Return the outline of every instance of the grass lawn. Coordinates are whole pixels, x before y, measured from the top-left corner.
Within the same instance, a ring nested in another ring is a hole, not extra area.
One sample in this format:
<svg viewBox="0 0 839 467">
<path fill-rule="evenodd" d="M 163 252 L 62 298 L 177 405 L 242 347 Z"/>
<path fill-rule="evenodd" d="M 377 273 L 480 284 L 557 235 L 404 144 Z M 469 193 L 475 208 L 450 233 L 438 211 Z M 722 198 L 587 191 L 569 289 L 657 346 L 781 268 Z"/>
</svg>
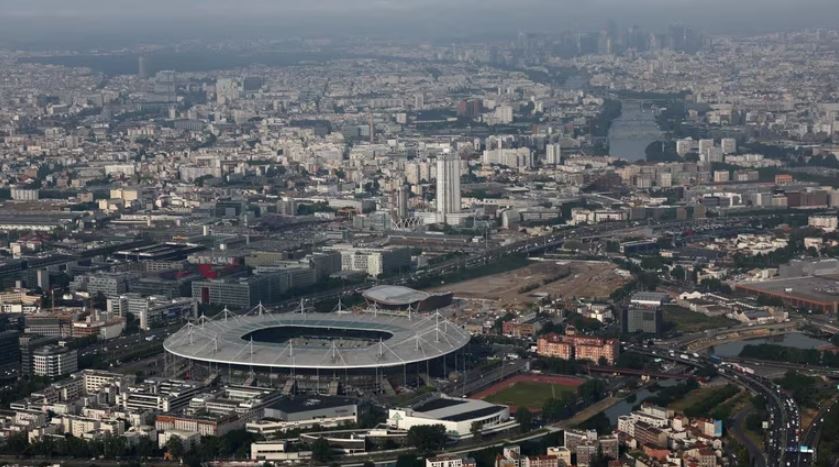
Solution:
<svg viewBox="0 0 839 467">
<path fill-rule="evenodd" d="M 546 401 L 552 398 L 558 399 L 567 394 L 574 394 L 577 389 L 570 387 L 557 384 L 551 384 L 532 382 L 517 382 L 512 386 L 489 396 L 485 399 L 489 402 L 520 407 L 525 407 L 531 409 L 541 409 Z"/>
<path fill-rule="evenodd" d="M 704 399 L 714 393 L 719 388 L 713 387 L 700 387 L 688 393 L 682 398 L 674 401 L 667 406 L 669 408 L 678 412 L 682 412 L 686 408 Z"/>
<path fill-rule="evenodd" d="M 740 323 L 724 317 L 710 317 L 700 313 L 694 312 L 682 307 L 676 306 L 665 306 L 663 309 L 663 317 L 666 327 L 673 327 L 677 330 L 684 333 L 700 332 L 709 329 L 713 329 L 733 326 Z"/>
</svg>

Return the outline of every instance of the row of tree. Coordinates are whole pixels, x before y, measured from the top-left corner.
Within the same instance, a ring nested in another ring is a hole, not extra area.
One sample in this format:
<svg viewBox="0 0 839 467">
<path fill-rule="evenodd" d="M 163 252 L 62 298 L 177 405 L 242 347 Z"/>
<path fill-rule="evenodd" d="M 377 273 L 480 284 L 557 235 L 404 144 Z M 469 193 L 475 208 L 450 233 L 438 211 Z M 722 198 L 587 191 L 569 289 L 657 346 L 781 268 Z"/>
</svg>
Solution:
<svg viewBox="0 0 839 467">
<path fill-rule="evenodd" d="M 772 344 L 761 344 L 753 345 L 752 344 L 744 346 L 739 355 L 746 358 L 752 358 L 782 362 L 818 366 L 836 367 L 839 368 L 839 354 L 831 351 L 824 351 L 816 349 L 802 349 Z"/>
<path fill-rule="evenodd" d="M 182 459 L 185 465 L 199 466 L 213 459 L 248 459 L 250 452 L 250 444 L 262 438 L 242 430 L 234 430 L 222 436 L 203 436 L 196 446 L 186 446 L 182 440 L 176 436 L 170 437 L 163 449 L 159 449 L 155 440 L 147 437 L 141 437 L 134 443 L 128 443 L 127 437 L 109 435 L 96 439 L 87 440 L 67 434 L 63 436 L 46 436 L 39 440 L 30 443 L 26 433 L 17 433 L 10 436 L 0 449 L 3 454 L 30 457 L 69 458 L 133 459 L 138 461 L 151 458 L 161 458 L 166 451 L 174 459 Z"/>
</svg>

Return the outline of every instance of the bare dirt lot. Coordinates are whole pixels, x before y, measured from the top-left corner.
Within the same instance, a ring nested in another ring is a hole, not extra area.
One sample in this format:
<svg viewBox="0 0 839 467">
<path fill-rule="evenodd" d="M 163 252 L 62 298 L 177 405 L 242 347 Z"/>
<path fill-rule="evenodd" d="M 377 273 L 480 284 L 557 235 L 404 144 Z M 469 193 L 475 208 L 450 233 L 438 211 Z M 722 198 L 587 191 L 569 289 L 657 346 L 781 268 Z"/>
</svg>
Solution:
<svg viewBox="0 0 839 467">
<path fill-rule="evenodd" d="M 501 273 L 456 283 L 446 284 L 431 290 L 453 292 L 456 297 L 497 300 L 502 306 L 515 307 L 534 302 L 542 294 L 549 294 L 553 297 L 571 300 L 574 298 L 605 299 L 616 289 L 626 283 L 627 279 L 618 275 L 614 264 L 602 262 L 569 262 L 562 264 L 550 260 L 550 262 L 535 262 L 525 267 Z"/>
</svg>

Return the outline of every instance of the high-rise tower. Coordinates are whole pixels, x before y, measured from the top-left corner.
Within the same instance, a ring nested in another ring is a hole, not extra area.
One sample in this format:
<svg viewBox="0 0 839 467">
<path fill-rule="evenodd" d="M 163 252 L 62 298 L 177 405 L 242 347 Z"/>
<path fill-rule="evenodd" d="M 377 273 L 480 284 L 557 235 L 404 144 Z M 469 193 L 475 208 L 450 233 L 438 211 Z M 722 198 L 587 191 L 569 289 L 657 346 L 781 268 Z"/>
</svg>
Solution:
<svg viewBox="0 0 839 467">
<path fill-rule="evenodd" d="M 146 57 L 141 54 L 138 58 L 138 77 L 144 79 L 149 78 L 148 69 L 148 65 Z"/>
<path fill-rule="evenodd" d="M 451 149 L 445 149 L 442 154 L 437 157 L 437 186 L 436 201 L 439 222 L 447 222 L 447 215 L 454 213 L 459 213 L 461 210 L 461 201 L 460 172 L 461 164 L 460 157 L 456 154 L 452 154 Z"/>
</svg>

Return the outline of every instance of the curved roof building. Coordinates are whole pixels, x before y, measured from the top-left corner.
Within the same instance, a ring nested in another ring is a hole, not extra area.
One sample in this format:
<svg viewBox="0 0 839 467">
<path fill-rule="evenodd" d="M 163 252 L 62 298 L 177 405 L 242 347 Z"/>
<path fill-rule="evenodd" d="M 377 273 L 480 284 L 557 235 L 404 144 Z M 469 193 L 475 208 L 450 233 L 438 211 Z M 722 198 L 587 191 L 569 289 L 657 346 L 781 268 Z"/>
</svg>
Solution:
<svg viewBox="0 0 839 467">
<path fill-rule="evenodd" d="M 433 294 L 403 286 L 385 285 L 381 285 L 370 288 L 362 293 L 363 297 L 369 302 L 385 308 L 394 308 L 401 309 L 410 308 L 414 310 L 431 310 L 443 307 L 449 305 L 452 299 L 452 293 Z"/>
<path fill-rule="evenodd" d="M 267 313 L 236 315 L 226 312 L 215 319 L 202 318 L 196 323 L 190 323 L 164 341 L 164 350 L 171 355 L 192 361 L 215 365 L 228 365 L 253 369 L 302 370 L 372 370 L 376 371 L 430 361 L 460 350 L 470 341 L 468 332 L 444 319 L 440 314 L 425 315 L 415 314 L 410 317 L 375 315 L 371 314 Z"/>
</svg>

